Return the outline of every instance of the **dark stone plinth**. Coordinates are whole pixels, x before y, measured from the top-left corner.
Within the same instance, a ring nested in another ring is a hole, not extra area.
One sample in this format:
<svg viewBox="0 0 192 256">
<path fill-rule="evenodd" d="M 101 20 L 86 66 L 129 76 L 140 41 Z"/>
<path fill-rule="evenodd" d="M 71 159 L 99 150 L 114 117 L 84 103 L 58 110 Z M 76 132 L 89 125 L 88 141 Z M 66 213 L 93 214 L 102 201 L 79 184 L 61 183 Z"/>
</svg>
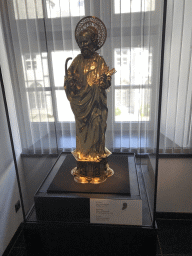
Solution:
<svg viewBox="0 0 192 256">
<path fill-rule="evenodd" d="M 95 184 L 85 183 L 87 184 L 76 183 L 73 176 L 71 174 L 71 170 L 76 167 L 76 161 L 72 154 L 67 155 L 63 163 L 54 178 L 47 191 L 49 193 L 72 193 L 70 192 L 79 193 L 88 193 L 119 194 L 123 194 L 129 195 L 130 193 L 129 171 L 128 164 L 128 157 L 124 156 L 112 155 L 108 157 L 108 164 L 110 168 L 114 171 L 114 175 L 109 178 L 104 182 L 99 184 Z"/>
<path fill-rule="evenodd" d="M 90 223 L 90 200 L 96 198 L 102 199 L 123 200 L 121 199 L 130 200 L 141 200 L 140 196 L 137 173 L 135 165 L 134 155 L 117 155 L 113 154 L 108 157 L 108 163 L 115 173 L 104 182 L 99 184 L 93 184 L 89 183 L 83 184 L 75 182 L 74 177 L 71 173 L 71 170 L 76 167 L 76 159 L 71 155 L 66 155 L 63 153 L 58 159 L 53 168 L 34 196 L 36 215 L 38 220 L 47 221 L 53 221 L 78 222 L 82 221 L 86 223 Z"/>
</svg>

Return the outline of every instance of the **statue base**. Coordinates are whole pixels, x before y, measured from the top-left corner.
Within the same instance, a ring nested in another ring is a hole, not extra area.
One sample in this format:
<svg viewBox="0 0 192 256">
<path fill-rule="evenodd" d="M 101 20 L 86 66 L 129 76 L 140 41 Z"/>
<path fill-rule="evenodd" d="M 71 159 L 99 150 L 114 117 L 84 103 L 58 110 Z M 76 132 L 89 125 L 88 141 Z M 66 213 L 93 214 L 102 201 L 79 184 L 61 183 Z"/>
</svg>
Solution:
<svg viewBox="0 0 192 256">
<path fill-rule="evenodd" d="M 78 194 L 78 193 L 87 195 L 85 197 L 89 194 L 96 194 L 98 195 L 103 194 L 107 194 L 112 195 L 112 194 L 121 196 L 122 195 L 130 196 L 131 189 L 130 186 L 130 178 L 135 175 L 129 172 L 132 170 L 132 164 L 134 157 L 133 158 L 127 155 L 122 155 L 124 156 L 114 154 L 110 155 L 107 159 L 109 167 L 114 170 L 114 174 L 105 181 L 97 185 L 90 183 L 78 183 L 74 181 L 74 177 L 71 173 L 71 170 L 77 168 L 77 162 L 72 154 L 68 154 L 62 153 L 62 155 L 59 159 L 60 162 L 57 163 L 54 174 L 52 175 L 52 179 L 46 190 L 49 195 L 50 193 L 57 194 L 58 198 L 60 193 L 61 196 L 69 195 L 73 195 L 75 198 Z M 136 176 L 135 179 L 132 183 L 134 188 L 136 187 Z"/>
<path fill-rule="evenodd" d="M 107 158 L 103 158 L 100 162 L 86 161 L 76 161 L 77 165 L 77 167 L 76 167 L 71 170 L 71 174 L 74 176 L 74 180 L 78 183 L 84 183 L 99 184 L 105 181 L 106 181 L 107 178 L 111 177 L 114 173 L 114 171 L 110 168 L 108 163 Z"/>
</svg>

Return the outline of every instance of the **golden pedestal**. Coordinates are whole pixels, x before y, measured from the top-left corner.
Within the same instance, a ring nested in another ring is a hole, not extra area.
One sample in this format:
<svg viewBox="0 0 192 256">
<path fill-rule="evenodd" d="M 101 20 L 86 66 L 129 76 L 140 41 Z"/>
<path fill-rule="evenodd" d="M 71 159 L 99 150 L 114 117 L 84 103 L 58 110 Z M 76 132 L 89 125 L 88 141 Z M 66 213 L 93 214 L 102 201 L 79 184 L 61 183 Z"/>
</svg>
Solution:
<svg viewBox="0 0 192 256">
<path fill-rule="evenodd" d="M 109 166 L 106 157 L 99 162 L 78 161 L 77 162 L 77 167 L 73 168 L 71 172 L 71 173 L 74 177 L 74 180 L 79 183 L 87 183 L 98 184 L 103 182 L 107 180 L 106 179 L 114 174 L 114 172 Z"/>
<path fill-rule="evenodd" d="M 87 183 L 98 184 L 103 182 L 114 174 L 114 172 L 109 166 L 107 158 L 112 153 L 107 149 L 106 148 L 106 153 L 103 158 L 101 158 L 97 157 L 92 159 L 88 158 L 79 158 L 79 154 L 75 151 L 72 152 L 72 153 L 76 160 L 77 166 L 71 170 L 71 174 L 74 176 L 74 180 L 78 183 Z"/>
</svg>

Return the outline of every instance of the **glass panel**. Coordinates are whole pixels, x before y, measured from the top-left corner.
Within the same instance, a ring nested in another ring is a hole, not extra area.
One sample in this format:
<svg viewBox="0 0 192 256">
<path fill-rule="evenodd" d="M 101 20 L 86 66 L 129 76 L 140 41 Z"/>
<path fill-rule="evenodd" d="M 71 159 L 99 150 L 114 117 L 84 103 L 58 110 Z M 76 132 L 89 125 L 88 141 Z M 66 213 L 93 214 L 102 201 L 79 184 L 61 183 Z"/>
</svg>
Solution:
<svg viewBox="0 0 192 256">
<path fill-rule="evenodd" d="M 44 91 L 38 88 L 42 88 L 40 84 L 32 84 L 31 89 L 33 90 L 28 91 L 27 94 L 29 111 L 30 117 L 30 121 L 33 122 L 53 122 L 54 120 L 52 104 L 52 100 L 51 93 L 50 91 Z"/>
<path fill-rule="evenodd" d="M 85 15 L 85 11 L 84 0 L 64 0 L 66 1 L 60 0 L 46 0 L 46 4 L 47 10 L 48 18 L 67 17 L 72 16 L 83 16 Z"/>
<path fill-rule="evenodd" d="M 24 70 L 25 86 L 26 88 L 30 88 L 31 86 L 34 82 L 37 84 L 41 84 L 41 87 L 50 87 L 50 85 L 48 77 L 48 67 L 47 52 L 46 54 L 45 52 L 40 54 L 34 53 L 30 53 L 32 54 L 27 53 L 22 56 L 23 72 Z"/>
<path fill-rule="evenodd" d="M 57 87 L 63 87 L 64 85 L 64 81 L 65 69 L 64 71 L 65 63 L 66 59 L 69 57 L 75 58 L 80 52 L 79 50 L 73 50 L 75 51 L 70 50 L 72 51 L 58 51 L 52 52 L 52 64 L 53 68 L 54 84 Z M 69 61 L 68 66 L 71 64 L 71 61 Z"/>
<path fill-rule="evenodd" d="M 23 192 L 25 203 L 24 201 L 25 211 L 26 215 L 32 206 L 33 206 L 34 202 L 34 196 L 37 190 L 42 183 L 45 178 L 50 171 L 52 167 L 55 163 L 58 156 L 59 155 L 55 155 L 51 154 L 53 155 L 35 155 L 31 156 L 23 155 L 21 157 L 23 169 L 24 180 L 24 184 L 22 184 L 23 191 L 25 189 L 24 194 Z"/>
<path fill-rule="evenodd" d="M 134 89 L 130 88 L 128 89 L 115 89 L 115 121 L 126 121 L 124 122 L 133 121 L 150 121 L 150 110 L 151 106 L 150 101 L 151 95 L 151 89 Z"/>
<path fill-rule="evenodd" d="M 13 0 L 14 11 L 15 15 L 15 19 L 30 19 L 43 18 L 42 0 Z"/>
<path fill-rule="evenodd" d="M 146 85 L 151 84 L 152 70 L 152 54 L 149 50 L 148 48 L 135 47 L 135 48 L 117 48 L 114 50 L 114 54 L 115 70 L 116 68 L 117 72 L 115 75 L 115 84 L 116 86 L 125 85 Z"/>
<path fill-rule="evenodd" d="M 58 116 L 58 121 L 61 122 L 66 122 L 75 121 L 75 118 L 73 112 L 72 112 L 70 104 L 67 98 L 64 90 L 57 90 L 56 93 L 57 110 Z"/>
<path fill-rule="evenodd" d="M 133 12 L 131 13 L 139 12 L 143 11 L 141 12 L 154 11 L 155 9 L 155 0 L 133 0 L 135 1 L 129 0 L 115 0 L 114 2 L 114 6 L 115 14 L 124 13 L 128 13 Z"/>
<path fill-rule="evenodd" d="M 126 28 L 125 33 L 127 37 L 121 39 L 124 46 L 139 46 L 128 48 L 109 48 L 112 46 L 119 47 L 120 44 L 115 41 L 120 38 L 116 36 L 109 38 L 104 46 L 110 50 L 105 52 L 110 60 L 114 58 L 115 68 L 117 71 L 113 79 L 115 83 L 114 95 L 115 101 L 115 107 L 112 100 L 107 102 L 113 103 L 115 114 L 115 120 L 118 127 L 122 120 L 121 126 L 127 128 L 129 124 L 131 129 L 126 129 L 124 134 L 120 128 L 121 134 L 110 136 L 112 141 L 113 136 L 119 135 L 120 140 L 126 142 L 125 148 L 136 139 L 137 144 L 136 151 L 139 147 L 142 154 L 142 139 L 148 139 L 152 129 L 156 130 L 152 127 L 149 132 L 143 128 L 150 126 L 148 123 L 151 119 L 151 112 L 156 112 L 155 108 L 150 107 L 152 99 L 157 102 L 158 94 L 154 97 L 154 90 L 155 84 L 152 80 L 152 63 L 158 62 L 159 58 L 155 58 L 158 54 L 160 41 L 161 27 L 158 32 L 158 25 L 152 21 L 158 21 L 158 12 L 145 14 L 141 18 L 137 19 L 138 15 L 133 13 L 140 12 L 145 12 L 154 11 L 157 6 L 160 1 L 148 0 L 136 0 L 132 1 L 124 0 L 115 0 L 115 13 L 128 13 L 132 12 L 133 24 L 124 23 L 119 25 L 114 22 L 114 28 L 120 30 Z M 53 87 L 53 92 L 56 108 L 53 112 L 58 114 L 58 121 L 63 122 L 74 122 L 74 117 L 63 89 L 65 70 L 65 61 L 67 57 L 75 57 L 80 51 L 56 51 L 56 49 L 61 50 L 64 45 L 67 49 L 74 48 L 69 42 L 70 37 L 65 39 L 63 44 L 62 31 L 56 23 L 52 24 L 55 28 L 55 33 L 60 33 L 60 37 L 56 37 L 49 50 L 55 49 L 51 54 L 52 64 L 48 71 L 48 62 L 46 52 L 40 55 L 35 53 L 31 54 L 27 53 L 23 55 L 23 67 L 24 79 L 21 83 L 20 91 L 27 96 L 27 104 L 23 104 L 23 112 L 26 114 L 25 119 L 29 118 L 34 123 L 27 125 L 32 127 L 31 140 L 29 137 L 30 128 L 26 128 L 26 145 L 27 149 L 33 151 L 39 147 L 39 153 L 51 152 L 54 148 L 53 145 L 49 152 L 49 146 L 53 144 L 57 147 L 63 138 L 59 139 L 57 144 L 52 142 L 55 138 L 55 131 L 51 95 L 51 87 Z M 22 22 L 17 22 L 18 30 L 20 34 L 20 47 L 23 52 L 38 51 L 39 47 L 36 43 L 39 35 L 41 41 L 40 46 L 44 45 L 42 37 L 42 30 L 38 30 L 41 26 L 41 22 L 35 23 L 32 19 L 43 17 L 42 6 L 42 0 L 13 0 L 16 19 L 27 19 Z M 29 197 L 26 206 L 27 210 L 33 204 L 35 192 L 47 174 L 51 167 L 55 163 L 55 159 L 44 156 L 38 157 L 34 155 L 34 157 L 22 156 L 26 191 L 25 195 Z M 76 16 L 81 16 L 85 14 L 84 5 L 84 1 L 74 0 L 69 1 L 55 0 L 44 0 L 45 14 L 46 12 L 49 18 L 54 18 Z M 153 168 L 154 164 L 151 156 L 148 163 L 145 158 L 141 165 L 149 165 L 147 170 L 142 167 L 142 173 L 147 191 L 147 197 L 150 192 L 151 209 L 153 212 L 153 195 L 151 188 L 154 189 L 154 173 Z M 87 14 L 103 12 L 99 15 L 105 19 L 107 26 L 112 28 L 111 18 L 114 16 L 118 19 L 118 15 L 110 15 L 109 11 L 112 7 L 113 1 L 100 1 L 100 4 L 90 4 L 90 10 Z M 70 148 L 75 144 L 75 136 L 65 136 L 64 146 Z M 148 48 L 140 47 L 142 38 L 139 35 L 143 33 L 144 45 L 146 47 L 145 36 L 150 35 Z M 51 38 L 50 22 L 46 23 L 47 39 Z M 18 43 L 17 37 L 13 37 L 15 52 L 19 52 Z M 142 27 L 141 20 L 146 17 L 150 19 L 143 20 L 145 25 L 148 20 L 147 28 L 151 26 L 150 31 L 146 32 L 146 26 Z M 73 133 L 73 130 L 65 129 L 60 134 Z M 156 141 L 154 134 L 152 130 L 151 140 Z M 25 22 L 27 27 L 27 35 L 23 29 Z M 50 74 L 51 79 L 51 86 L 50 85 L 49 74 L 50 69 L 53 74 Z M 37 122 L 41 122 L 50 121 L 46 125 Z M 137 121 L 138 126 L 132 125 L 131 121 L 136 123 Z M 151 50 L 155 44 L 153 57 Z M 105 2 L 107 10 L 102 9 Z M 126 16 L 129 21 L 130 14 L 121 16 Z M 130 34 L 131 43 L 127 43 Z M 124 144 L 121 144 L 118 149 L 123 148 Z M 143 209 L 147 209 L 146 205 L 143 204 Z M 71 27 L 66 26 L 68 32 Z M 64 128 L 72 124 L 63 125 Z M 155 65 L 155 71 L 159 69 Z M 21 136 L 25 133 L 21 131 Z M 153 78 L 159 76 L 153 75 Z M 13 29 L 16 28 L 11 24 Z M 154 38 L 158 38 L 156 42 Z"/>
<path fill-rule="evenodd" d="M 48 19 L 49 18 L 68 17 L 73 16 L 73 17 L 78 16 L 84 16 L 85 14 L 85 9 L 84 0 L 64 0 L 66 1 L 60 0 L 45 0 L 46 4 L 47 12 Z M 43 18 L 43 15 L 42 0 L 13 0 L 15 19 L 30 19 Z"/>
</svg>

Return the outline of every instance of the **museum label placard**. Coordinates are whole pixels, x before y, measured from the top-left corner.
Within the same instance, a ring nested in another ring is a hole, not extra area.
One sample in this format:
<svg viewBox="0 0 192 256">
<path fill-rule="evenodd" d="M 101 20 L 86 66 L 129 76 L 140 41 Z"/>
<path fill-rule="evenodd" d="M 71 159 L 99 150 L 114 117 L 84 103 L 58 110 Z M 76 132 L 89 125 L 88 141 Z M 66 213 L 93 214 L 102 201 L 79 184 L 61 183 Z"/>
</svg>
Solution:
<svg viewBox="0 0 192 256">
<path fill-rule="evenodd" d="M 93 198 L 95 199 L 90 199 L 90 223 L 105 224 L 110 224 L 129 225 L 142 225 L 142 200 L 128 200 L 102 199 L 97 199 Z"/>
</svg>

